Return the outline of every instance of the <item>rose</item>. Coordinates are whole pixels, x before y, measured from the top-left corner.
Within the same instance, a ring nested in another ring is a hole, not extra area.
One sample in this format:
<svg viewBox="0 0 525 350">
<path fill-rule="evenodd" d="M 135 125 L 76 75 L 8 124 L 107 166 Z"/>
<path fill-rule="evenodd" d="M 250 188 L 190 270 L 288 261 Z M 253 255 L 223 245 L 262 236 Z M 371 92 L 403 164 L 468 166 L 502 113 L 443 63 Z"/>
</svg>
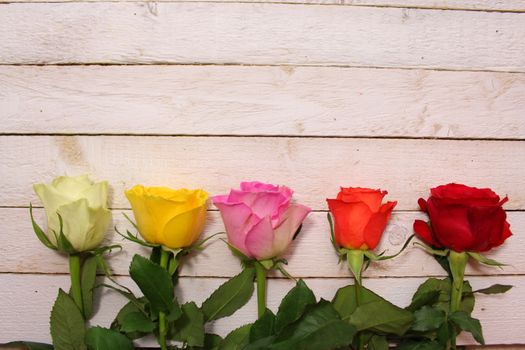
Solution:
<svg viewBox="0 0 525 350">
<path fill-rule="evenodd" d="M 421 209 L 429 215 L 431 226 L 421 220 L 415 220 L 414 225 L 414 230 L 421 239 L 428 244 L 440 248 L 448 248 L 458 252 L 484 252 L 500 245 L 511 235 L 510 226 L 506 220 L 506 213 L 501 206 L 509 199 L 506 197 L 502 199 L 490 189 L 486 188 L 481 189 L 452 183 L 431 189 L 431 195 L 427 201 L 421 198 L 418 202 Z"/>
<path fill-rule="evenodd" d="M 239 190 L 232 189 L 228 195 L 213 196 L 213 203 L 219 208 L 227 233 L 229 243 L 248 257 L 260 260 L 270 259 L 282 255 L 292 240 L 296 232 L 311 209 L 303 205 L 291 203 L 293 191 L 285 186 L 276 186 L 259 182 L 242 182 Z"/>
<path fill-rule="evenodd" d="M 396 206 L 397 202 L 389 202 L 381 204 L 383 198 L 387 193 L 387 191 L 376 190 L 365 188 L 342 188 L 335 199 L 327 199 L 329 209 L 334 218 L 334 223 L 335 239 L 338 245 L 344 248 L 363 250 L 374 249 L 378 244 L 394 207 Z"/>
<path fill-rule="evenodd" d="M 138 230 L 145 241 L 154 244 L 160 244 L 173 249 L 187 247 L 196 242 L 203 230 L 205 224 L 208 194 L 202 190 L 192 190 L 184 189 L 174 190 L 164 187 L 146 187 L 137 185 L 124 193 L 131 205 L 137 224 Z"/>
<path fill-rule="evenodd" d="M 111 220 L 111 214 L 107 207 L 108 184 L 104 181 L 93 184 L 85 174 L 77 177 L 70 177 L 64 176 L 55 178 L 51 184 L 33 184 L 34 190 L 41 200 L 44 206 L 47 218 L 48 237 L 51 243 L 56 246 L 61 233 L 59 215 L 62 221 L 62 233 L 76 252 L 81 252 L 91 250 L 98 246 L 104 240 L 104 235 Z"/>
</svg>

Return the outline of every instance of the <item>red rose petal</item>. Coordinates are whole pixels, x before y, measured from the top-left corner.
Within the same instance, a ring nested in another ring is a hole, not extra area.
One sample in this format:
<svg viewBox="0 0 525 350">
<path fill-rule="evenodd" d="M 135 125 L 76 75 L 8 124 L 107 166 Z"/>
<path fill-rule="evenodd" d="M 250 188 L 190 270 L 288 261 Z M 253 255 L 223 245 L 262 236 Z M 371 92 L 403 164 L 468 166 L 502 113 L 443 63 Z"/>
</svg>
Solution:
<svg viewBox="0 0 525 350">
<path fill-rule="evenodd" d="M 413 228 L 417 236 L 422 240 L 429 245 L 436 247 L 442 247 L 440 243 L 434 239 L 432 232 L 430 228 L 427 223 L 421 220 L 415 220 L 413 226 Z"/>
</svg>

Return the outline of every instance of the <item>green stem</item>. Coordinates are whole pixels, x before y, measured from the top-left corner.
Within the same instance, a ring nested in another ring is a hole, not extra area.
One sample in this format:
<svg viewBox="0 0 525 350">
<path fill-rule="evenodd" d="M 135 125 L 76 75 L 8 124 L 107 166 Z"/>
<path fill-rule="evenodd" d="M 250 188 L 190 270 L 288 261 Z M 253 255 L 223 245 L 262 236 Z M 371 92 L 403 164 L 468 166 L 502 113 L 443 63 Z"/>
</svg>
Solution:
<svg viewBox="0 0 525 350">
<path fill-rule="evenodd" d="M 364 262 L 364 251 L 360 250 L 349 250 L 347 253 L 347 259 L 348 265 L 350 270 L 354 276 L 355 281 L 354 285 L 356 304 L 357 308 L 361 305 L 362 299 L 362 280 L 361 275 Z M 364 335 L 362 331 L 357 334 L 357 344 L 356 348 L 359 350 L 364 350 Z"/>
<path fill-rule="evenodd" d="M 266 277 L 267 271 L 265 267 L 259 262 L 255 262 L 256 279 L 257 285 L 257 295 L 258 315 L 260 319 L 265 312 L 266 308 Z"/>
<path fill-rule="evenodd" d="M 355 291 L 356 305 L 359 307 L 361 305 L 362 299 L 362 289 L 361 280 L 356 278 L 355 281 Z M 364 348 L 364 336 L 363 332 L 359 332 L 357 335 L 357 349 L 359 350 L 363 350 Z"/>
<path fill-rule="evenodd" d="M 166 316 L 164 312 L 159 312 L 159 344 L 162 350 L 167 350 L 167 339 L 166 341 L 167 336 L 168 328 L 167 330 Z M 170 253 L 161 248 L 160 251 L 160 266 L 167 270 L 168 263 L 169 261 Z"/>
<path fill-rule="evenodd" d="M 75 303 L 80 310 L 83 316 L 84 316 L 83 300 L 82 296 L 81 281 L 81 271 L 80 254 L 69 254 L 69 266 L 71 282 L 71 295 Z"/>
<path fill-rule="evenodd" d="M 450 303 L 450 312 L 451 314 L 459 310 L 461 305 L 463 289 L 464 277 L 465 270 L 468 259 L 468 254 L 465 252 L 461 252 L 459 253 L 451 250 L 448 257 L 449 265 L 452 275 L 452 283 Z M 450 349 L 456 349 L 456 338 L 459 333 L 454 327 L 454 330 L 450 342 Z"/>
</svg>

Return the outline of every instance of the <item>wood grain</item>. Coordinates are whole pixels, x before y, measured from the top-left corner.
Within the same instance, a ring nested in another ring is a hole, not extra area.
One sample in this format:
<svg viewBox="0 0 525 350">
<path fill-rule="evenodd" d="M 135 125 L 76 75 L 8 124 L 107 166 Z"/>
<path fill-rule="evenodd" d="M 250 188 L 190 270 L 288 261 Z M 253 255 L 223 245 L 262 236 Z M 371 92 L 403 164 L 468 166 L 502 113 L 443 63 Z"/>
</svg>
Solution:
<svg viewBox="0 0 525 350">
<path fill-rule="evenodd" d="M 325 5 L 369 6 L 384 7 L 417 8 L 445 10 L 497 11 L 514 12 L 525 12 L 525 4 L 520 0 L 419 0 L 242 0 L 207 0 L 207 2 L 235 2 L 258 3 L 287 3 L 316 5 L 320 4 Z M 46 2 L 46 0 L 0 0 L 0 3 L 5 2 Z M 202 0 L 158 0 L 155 2 L 168 2 L 189 1 L 202 2 Z M 78 0 L 58 0 L 55 2 L 75 2 Z M 90 2 L 100 2 L 105 0 L 82 0 Z M 124 2 L 134 0 L 118 0 Z"/>
<path fill-rule="evenodd" d="M 0 272 L 29 273 L 68 273 L 67 258 L 44 247 L 37 239 L 32 230 L 27 209 L 19 209 L 0 209 L 0 227 L 9 228 L 0 231 L 0 239 L 3 243 L 0 247 Z M 338 264 L 338 259 L 329 239 L 330 235 L 326 214 L 322 212 L 310 213 L 303 226 L 301 233 L 293 243 L 284 257 L 288 262 L 287 271 L 296 277 L 350 277 L 345 264 Z M 510 264 L 502 269 L 482 266 L 476 263 L 470 264 L 466 274 L 473 275 L 510 275 L 525 274 L 525 257 L 522 251 L 525 243 L 525 237 L 520 233 L 525 231 L 525 212 L 509 212 L 507 218 L 515 235 L 508 239 L 503 246 L 490 252 L 488 256 L 499 261 Z M 445 272 L 432 257 L 416 246 L 410 245 L 401 255 L 394 259 L 376 263 L 365 273 L 365 277 L 400 277 L 445 276 Z M 209 243 L 204 251 L 193 254 L 186 259 L 181 272 L 181 276 L 202 277 L 230 277 L 236 274 L 239 267 L 239 261 L 231 253 L 225 243 L 216 238 Z M 380 245 L 375 251 L 392 255 L 399 251 L 408 237 L 413 233 L 412 226 L 415 218 L 426 219 L 426 215 L 410 212 L 396 213 L 393 216 Z M 150 250 L 124 240 L 111 229 L 106 244 L 121 244 L 124 250 L 113 254 L 108 258 L 114 274 L 127 275 L 130 262 L 134 254 L 148 256 Z M 208 212 L 208 222 L 203 238 L 225 230 L 218 212 Z M 127 229 L 136 234 L 119 209 L 113 213 L 113 222 L 111 226 L 116 227 L 124 234 Z M 35 210 L 37 221 L 45 228 L 45 220 L 43 210 Z"/>
<path fill-rule="evenodd" d="M 321 67 L 170 66 L 70 66 L 66 67 L 0 66 L 0 105 L 3 133 L 137 134 L 218 135 L 260 135 L 405 137 L 525 139 L 525 74 L 516 73 L 477 72 Z"/>
<path fill-rule="evenodd" d="M 525 180 L 525 141 L 467 141 L 445 140 L 379 139 L 216 137 L 45 136 L 2 136 L 0 140 L 0 171 L 3 175 L 4 190 L 0 192 L 0 206 L 28 207 L 29 202 L 39 203 L 32 191 L 32 183 L 48 182 L 57 175 L 91 173 L 93 178 L 108 180 L 111 186 L 111 206 L 115 208 L 130 208 L 123 194 L 124 190 L 138 183 L 148 186 L 161 185 L 176 188 L 203 188 L 213 195 L 227 192 L 242 181 L 255 180 L 288 185 L 295 189 L 295 200 L 317 210 L 326 210 L 325 198 L 334 197 L 341 186 L 379 187 L 389 191 L 389 199 L 398 201 L 397 210 L 418 210 L 417 199 L 428 196 L 431 187 L 451 182 L 465 183 L 473 186 L 493 188 L 500 196 L 509 195 L 508 209 L 525 209 L 525 194 L 523 187 Z"/>
<path fill-rule="evenodd" d="M 14 3 L 2 5 L 0 16 L 0 64 L 40 64 L 99 63 L 122 64 L 179 63 L 205 63 L 222 64 L 363 66 L 513 71 L 525 71 L 524 13 L 444 11 L 390 8 L 276 4 L 224 3 Z"/>
<path fill-rule="evenodd" d="M 49 314 L 53 301 L 56 297 L 58 288 L 68 289 L 70 279 L 64 275 L 30 275 L 0 274 L 0 311 L 3 316 L 0 343 L 16 339 L 29 339 L 35 341 L 49 341 L 48 328 Z M 522 292 L 525 287 L 525 276 L 494 276 L 490 277 L 474 277 L 468 278 L 475 290 L 496 283 L 514 285 L 514 288 L 504 295 L 476 295 L 476 307 L 472 315 L 482 321 L 486 344 L 514 344 L 523 342 L 523 331 L 518 325 L 525 323 L 525 311 L 523 303 L 516 303 L 522 296 Z M 399 306 L 407 306 L 412 295 L 425 278 L 398 279 L 394 278 L 367 279 L 365 286 Z M 182 278 L 179 283 L 178 296 L 181 301 L 194 300 L 199 305 L 218 286 L 223 283 L 225 279 L 213 278 Z M 125 302 L 124 298 L 112 291 L 104 290 L 97 312 L 91 324 L 108 327 L 119 309 Z M 223 335 L 242 324 L 254 321 L 256 317 L 256 305 L 254 296 L 249 304 L 237 312 L 234 317 L 222 319 L 213 324 L 209 330 Z M 323 279 L 305 279 L 318 298 L 331 299 L 338 288 L 351 283 L 349 279 Z M 268 281 L 268 307 L 275 311 L 280 300 L 293 285 L 292 281 L 279 279 Z M 137 292 L 137 289 L 128 277 L 123 277 L 118 280 Z M 470 336 L 463 334 L 458 343 L 475 344 Z M 154 345 L 152 340 L 140 343 Z M 32 315 L 29 320 L 26 315 Z"/>
</svg>

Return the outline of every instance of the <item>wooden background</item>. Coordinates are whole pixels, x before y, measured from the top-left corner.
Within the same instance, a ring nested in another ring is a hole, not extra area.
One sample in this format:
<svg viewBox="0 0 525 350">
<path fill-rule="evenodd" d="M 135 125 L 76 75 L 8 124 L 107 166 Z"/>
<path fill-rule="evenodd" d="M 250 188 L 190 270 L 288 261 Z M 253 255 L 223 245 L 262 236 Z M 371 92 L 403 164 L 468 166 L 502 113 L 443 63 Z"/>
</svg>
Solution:
<svg viewBox="0 0 525 350">
<path fill-rule="evenodd" d="M 43 247 L 35 238 L 28 218 L 28 205 L 42 206 L 32 191 L 32 183 L 49 181 L 56 175 L 90 173 L 93 179 L 110 181 L 111 203 L 116 227 L 128 227 L 121 213 L 130 210 L 122 191 L 136 184 L 204 188 L 212 194 L 224 193 L 244 179 L 291 185 L 298 201 L 314 208 L 288 255 L 290 274 L 304 278 L 320 297 L 331 298 L 336 289 L 351 282 L 346 269 L 339 265 L 329 242 L 325 197 L 334 197 L 340 185 L 388 189 L 388 199 L 400 201 L 380 247 L 395 253 L 412 231 L 412 220 L 423 217 L 417 210 L 417 199 L 428 195 L 429 188 L 452 181 L 491 188 L 511 199 L 505 206 L 514 236 L 489 256 L 510 264 L 502 270 L 470 265 L 467 276 L 476 289 L 500 282 L 516 286 L 504 296 L 478 296 L 474 316 L 482 320 L 487 343 L 495 348 L 506 344 L 525 344 L 525 260 L 524 249 L 525 206 L 525 2 L 520 0 L 367 0 L 167 1 L 151 2 L 119 1 L 0 1 L 0 257 L 0 343 L 18 339 L 49 341 L 48 316 L 58 287 L 68 288 L 67 259 Z M 420 249 L 413 247 L 394 260 L 374 265 L 365 273 L 365 285 L 401 306 L 407 305 L 413 292 L 426 276 L 443 276 L 443 271 Z M 221 241 L 215 241 L 203 252 L 192 256 L 183 267 L 179 298 L 200 302 L 217 286 L 241 268 Z M 124 251 L 111 257 L 111 265 L 121 282 L 133 287 L 127 268 L 132 254 L 148 252 L 122 240 L 111 231 L 108 239 L 124 245 Z M 125 300 L 113 292 L 104 291 L 93 323 L 107 327 Z M 218 321 L 210 329 L 222 334 L 256 317 L 254 300 L 234 317 Z M 269 281 L 269 305 L 273 308 L 293 284 L 279 277 Z M 217 210 L 210 209 L 206 235 L 223 229 Z M 470 336 L 461 336 L 461 343 L 474 344 Z M 36 214 L 41 223 L 45 222 L 41 207 Z"/>
</svg>

